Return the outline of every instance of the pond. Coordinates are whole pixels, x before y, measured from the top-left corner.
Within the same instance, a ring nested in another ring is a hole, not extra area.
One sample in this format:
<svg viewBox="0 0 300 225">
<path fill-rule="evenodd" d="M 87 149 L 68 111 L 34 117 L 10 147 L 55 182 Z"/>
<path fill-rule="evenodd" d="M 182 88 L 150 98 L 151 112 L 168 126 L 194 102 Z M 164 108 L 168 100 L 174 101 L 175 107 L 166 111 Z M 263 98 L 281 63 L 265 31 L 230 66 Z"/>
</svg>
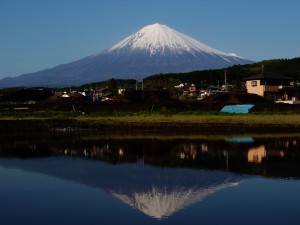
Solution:
<svg viewBox="0 0 300 225">
<path fill-rule="evenodd" d="M 129 134 L 120 133 L 104 134 L 15 134 L 0 136 L 0 175 L 1 179 L 0 192 L 0 224 L 170 224 L 300 224 L 300 138 L 297 134 L 287 135 L 269 135 L 265 134 L 233 135 L 162 134 L 137 132 Z"/>
</svg>

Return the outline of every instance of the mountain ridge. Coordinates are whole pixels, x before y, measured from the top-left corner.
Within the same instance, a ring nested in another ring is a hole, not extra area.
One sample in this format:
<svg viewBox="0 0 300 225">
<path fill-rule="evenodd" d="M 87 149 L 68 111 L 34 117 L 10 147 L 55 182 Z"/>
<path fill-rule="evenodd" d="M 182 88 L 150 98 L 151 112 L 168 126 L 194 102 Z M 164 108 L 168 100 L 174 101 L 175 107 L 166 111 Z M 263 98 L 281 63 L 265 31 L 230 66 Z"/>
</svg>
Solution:
<svg viewBox="0 0 300 225">
<path fill-rule="evenodd" d="M 19 86 L 59 86 L 80 85 L 85 83 L 98 82 L 111 78 L 126 79 L 131 78 L 140 79 L 158 73 L 170 73 L 187 72 L 199 70 L 223 68 L 237 64 L 247 64 L 253 62 L 231 53 L 225 53 L 208 46 L 198 41 L 167 26 L 156 23 L 145 27 L 121 41 L 112 47 L 106 50 L 101 53 L 90 56 L 68 63 L 59 65 L 55 67 L 33 73 L 24 74 L 17 77 L 0 79 L 0 87 Z"/>
</svg>

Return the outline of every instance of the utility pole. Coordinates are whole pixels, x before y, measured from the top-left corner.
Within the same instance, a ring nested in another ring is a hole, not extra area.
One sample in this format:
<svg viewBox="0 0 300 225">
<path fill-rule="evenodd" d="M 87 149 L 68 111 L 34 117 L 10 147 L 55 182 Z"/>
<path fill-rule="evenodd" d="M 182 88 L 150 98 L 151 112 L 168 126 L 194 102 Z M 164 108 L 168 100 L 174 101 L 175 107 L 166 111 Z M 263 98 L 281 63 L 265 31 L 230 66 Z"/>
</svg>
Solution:
<svg viewBox="0 0 300 225">
<path fill-rule="evenodd" d="M 225 92 L 227 92 L 227 70 L 225 70 Z"/>
<path fill-rule="evenodd" d="M 137 78 L 136 81 L 136 92 L 138 89 Z"/>
</svg>

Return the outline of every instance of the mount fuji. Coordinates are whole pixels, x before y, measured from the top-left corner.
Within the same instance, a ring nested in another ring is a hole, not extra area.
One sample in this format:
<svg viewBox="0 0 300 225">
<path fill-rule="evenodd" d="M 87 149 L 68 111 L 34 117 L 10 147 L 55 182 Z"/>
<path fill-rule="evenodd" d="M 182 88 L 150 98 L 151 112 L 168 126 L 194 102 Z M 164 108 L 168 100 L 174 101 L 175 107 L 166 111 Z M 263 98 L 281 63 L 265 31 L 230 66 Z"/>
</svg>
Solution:
<svg viewBox="0 0 300 225">
<path fill-rule="evenodd" d="M 145 27 L 110 48 L 99 54 L 94 55 L 69 63 L 60 65 L 56 67 L 33 73 L 26 74 L 16 77 L 7 77 L 0 80 L 0 87 L 25 86 L 46 86 L 50 87 L 57 86 L 57 87 L 82 84 L 103 81 L 107 79 L 114 78 L 126 79 L 131 78 L 138 79 L 159 73 L 170 73 L 189 72 L 197 70 L 218 69 L 228 67 L 237 64 L 244 64 L 253 63 L 253 61 L 245 59 L 235 54 L 225 53 L 208 46 L 190 37 L 167 26 L 156 23 Z"/>
</svg>

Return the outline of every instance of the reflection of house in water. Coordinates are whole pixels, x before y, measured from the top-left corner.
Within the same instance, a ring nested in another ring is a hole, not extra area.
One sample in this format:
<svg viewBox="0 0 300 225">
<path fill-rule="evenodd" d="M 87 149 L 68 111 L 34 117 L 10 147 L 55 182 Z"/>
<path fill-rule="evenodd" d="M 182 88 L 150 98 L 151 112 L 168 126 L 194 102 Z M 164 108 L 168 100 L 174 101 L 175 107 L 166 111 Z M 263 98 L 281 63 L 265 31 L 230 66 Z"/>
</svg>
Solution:
<svg viewBox="0 0 300 225">
<path fill-rule="evenodd" d="M 28 158 L 24 160 L 16 159 L 12 157 L 8 159 L 0 157 L 0 166 L 34 172 L 85 185 L 105 192 L 131 207 L 155 219 L 164 219 L 194 204 L 199 204 L 206 198 L 222 190 L 236 186 L 243 180 L 250 177 L 242 174 L 252 174 L 284 178 L 300 178 L 300 165 L 299 138 L 276 138 L 270 139 L 232 138 L 225 140 L 178 140 L 164 141 L 149 139 L 127 141 L 116 139 L 110 140 L 106 138 L 99 141 L 79 142 L 74 141 L 62 144 L 54 141 L 48 152 L 48 156 L 56 155 L 56 157 Z M 28 156 L 37 156 L 39 149 L 45 150 L 47 146 L 28 142 Z M 11 154 L 14 150 L 4 146 L 3 142 L 0 142 L 0 155 L 7 152 Z M 22 155 L 26 149 L 23 145 L 13 145 L 17 149 L 22 149 Z M 64 155 L 58 158 L 57 155 Z"/>
<path fill-rule="evenodd" d="M 249 148 L 248 153 L 248 162 L 251 163 L 262 163 L 265 159 L 265 161 L 273 159 L 284 159 L 287 155 L 289 151 L 290 150 L 295 148 L 296 149 L 298 148 L 297 144 L 297 140 L 293 139 L 295 140 L 282 140 L 275 142 L 275 145 L 267 145 L 263 144 L 257 147 L 253 147 Z"/>
<path fill-rule="evenodd" d="M 266 156 L 266 150 L 265 145 L 262 145 L 258 147 L 253 147 L 248 150 L 248 162 L 253 163 L 261 163 L 262 161 Z"/>
<path fill-rule="evenodd" d="M 179 154 L 181 159 L 190 159 L 188 158 L 196 159 L 196 157 L 199 151 L 201 152 L 199 153 L 205 153 L 209 151 L 208 146 L 204 143 L 198 144 L 188 143 L 190 144 L 185 144 L 181 145 L 180 153 Z"/>
<path fill-rule="evenodd" d="M 300 154 L 299 149 L 299 139 L 295 138 L 274 139 L 266 141 L 265 139 L 255 139 L 248 137 L 230 138 L 223 140 L 192 140 L 164 141 L 140 140 L 136 141 L 112 140 L 107 139 L 96 142 L 95 141 L 75 144 L 59 144 L 56 146 L 52 144 L 47 146 L 43 143 L 42 147 L 38 144 L 34 143 L 27 146 L 14 146 L 18 149 L 22 149 L 21 155 L 25 157 L 25 153 L 29 155 L 51 155 L 55 154 L 60 155 L 68 155 L 74 157 L 83 157 L 92 159 L 101 160 L 112 163 L 137 162 L 141 160 L 147 164 L 163 166 L 174 166 L 177 162 L 180 166 L 194 168 L 219 169 L 237 171 L 243 164 L 245 169 L 248 163 L 254 164 L 263 163 L 270 163 L 277 160 L 288 160 L 294 158 L 296 161 Z M 11 154 L 15 151 L 7 147 L 7 151 L 3 150 L 3 154 Z"/>
<path fill-rule="evenodd" d="M 250 167 L 255 168 L 257 164 L 263 164 L 268 166 L 270 172 L 274 171 L 271 166 L 279 162 L 288 161 L 292 159 L 299 161 L 299 144 L 298 139 L 275 139 L 265 142 L 264 140 L 249 138 L 231 138 L 224 141 L 208 141 L 180 144 L 173 149 L 177 152 L 176 156 L 182 161 L 182 165 L 187 165 L 202 168 L 220 169 L 240 172 L 243 170 L 248 172 Z M 257 172 L 266 173 L 265 167 L 257 167 L 255 171 Z"/>
<path fill-rule="evenodd" d="M 281 176 L 281 171 L 279 171 L 278 163 L 285 163 L 285 170 L 289 166 L 294 172 L 294 176 L 300 177 L 300 163 L 299 138 L 281 138 L 265 139 L 244 137 L 213 140 L 199 139 L 195 140 L 191 139 L 186 140 L 180 139 L 165 140 L 141 139 L 131 139 L 127 140 L 115 139 L 84 140 L 65 142 L 53 142 L 50 144 L 42 142 L 29 142 L 29 145 L 24 142 L 19 142 L 13 146 L 3 141 L 0 144 L 1 155 L 11 156 L 18 153 L 20 157 L 27 158 L 33 156 L 46 156 L 61 155 L 75 157 L 83 157 L 87 159 L 99 160 L 114 164 L 130 163 L 141 162 L 145 164 L 163 167 L 170 167 L 201 168 L 216 170 L 223 170 L 241 173 L 253 173 L 266 175 L 269 174 Z"/>
</svg>

